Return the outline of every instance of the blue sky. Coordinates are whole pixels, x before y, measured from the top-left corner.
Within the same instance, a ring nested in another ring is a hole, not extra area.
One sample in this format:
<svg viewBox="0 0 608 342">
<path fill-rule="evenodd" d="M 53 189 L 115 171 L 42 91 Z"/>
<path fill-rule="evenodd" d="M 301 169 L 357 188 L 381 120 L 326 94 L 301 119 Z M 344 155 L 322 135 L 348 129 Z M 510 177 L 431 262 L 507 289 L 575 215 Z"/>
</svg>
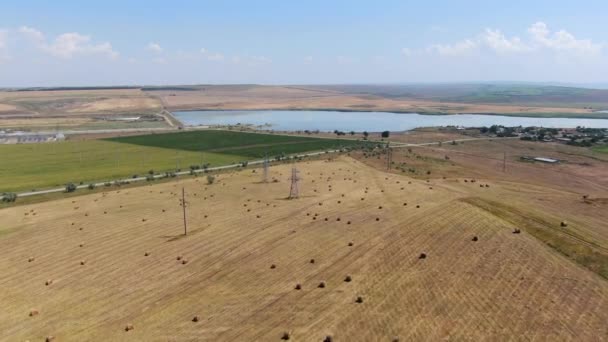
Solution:
<svg viewBox="0 0 608 342">
<path fill-rule="evenodd" d="M 114 1 L 25 1 L 7 0 L 0 3 L 0 86 L 30 86 L 217 83 L 368 83 L 502 81 L 608 82 L 608 1 L 381 1 Z"/>
</svg>

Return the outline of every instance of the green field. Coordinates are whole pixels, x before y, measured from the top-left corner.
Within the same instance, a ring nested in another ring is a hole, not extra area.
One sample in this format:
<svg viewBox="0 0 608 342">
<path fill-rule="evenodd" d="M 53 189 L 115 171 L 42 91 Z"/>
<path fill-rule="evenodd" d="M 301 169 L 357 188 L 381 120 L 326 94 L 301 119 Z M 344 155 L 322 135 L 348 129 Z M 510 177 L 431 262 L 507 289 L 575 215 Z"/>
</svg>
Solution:
<svg viewBox="0 0 608 342">
<path fill-rule="evenodd" d="M 111 180 L 138 175 L 145 175 L 150 169 L 159 172 L 173 171 L 177 169 L 188 170 L 190 165 L 200 165 L 207 162 L 212 166 L 219 166 L 262 157 L 267 154 L 272 157 L 283 153 L 287 154 L 328 149 L 357 144 L 357 141 L 245 133 L 225 131 L 197 131 L 193 132 L 158 134 L 86 141 L 37 144 L 0 145 L 0 155 L 2 159 L 0 166 L 0 192 L 24 191 L 62 186 L 68 182 L 81 183 Z"/>
<path fill-rule="evenodd" d="M 605 146 L 597 146 L 592 148 L 593 151 L 603 153 L 608 153 L 608 145 L 603 145 Z"/>
</svg>

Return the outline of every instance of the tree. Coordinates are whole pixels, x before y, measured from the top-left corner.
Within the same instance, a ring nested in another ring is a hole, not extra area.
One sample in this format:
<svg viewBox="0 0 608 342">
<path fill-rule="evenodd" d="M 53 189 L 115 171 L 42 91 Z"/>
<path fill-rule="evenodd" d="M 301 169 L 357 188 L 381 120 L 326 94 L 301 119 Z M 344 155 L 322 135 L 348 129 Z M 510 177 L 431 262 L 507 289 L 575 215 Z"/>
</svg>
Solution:
<svg viewBox="0 0 608 342">
<path fill-rule="evenodd" d="M 384 131 L 381 133 L 381 137 L 384 138 L 388 138 L 390 134 L 390 132 L 388 131 Z"/>
<path fill-rule="evenodd" d="M 15 202 L 17 198 L 17 194 L 15 193 L 3 193 L 2 196 L 2 202 Z"/>
<path fill-rule="evenodd" d="M 370 134 L 366 131 L 364 131 L 363 134 L 365 139 L 367 139 L 369 135 Z"/>
<path fill-rule="evenodd" d="M 95 184 L 91 183 L 88 185 L 88 189 L 91 190 L 93 190 L 95 188 Z"/>
<path fill-rule="evenodd" d="M 77 188 L 75 184 L 73 183 L 68 183 L 67 185 L 66 183 L 65 190 L 67 192 L 74 192 L 76 189 Z"/>
</svg>

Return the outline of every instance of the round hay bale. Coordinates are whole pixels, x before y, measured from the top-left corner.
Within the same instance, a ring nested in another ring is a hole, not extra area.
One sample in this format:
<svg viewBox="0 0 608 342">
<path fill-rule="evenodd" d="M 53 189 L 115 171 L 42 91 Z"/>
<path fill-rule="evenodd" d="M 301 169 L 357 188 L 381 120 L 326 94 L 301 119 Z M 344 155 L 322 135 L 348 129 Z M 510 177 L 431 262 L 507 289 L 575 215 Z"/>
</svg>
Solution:
<svg viewBox="0 0 608 342">
<path fill-rule="evenodd" d="M 381 206 L 379 206 L 378 209 L 380 209 L 380 210 L 384 208 Z"/>
<path fill-rule="evenodd" d="M 281 337 L 282 340 L 288 340 L 290 339 L 290 335 L 289 332 L 284 332 Z"/>
<path fill-rule="evenodd" d="M 84 243 L 80 243 L 79 246 L 80 248 L 84 247 Z"/>
<path fill-rule="evenodd" d="M 324 339 L 323 342 L 333 342 L 333 340 L 331 336 L 327 335 Z"/>
<path fill-rule="evenodd" d="M 134 328 L 133 324 L 129 323 L 127 325 L 126 323 L 125 330 L 127 332 L 133 330 Z"/>
<path fill-rule="evenodd" d="M 323 281 L 321 281 L 318 286 L 318 288 L 324 288 L 326 287 L 326 283 Z"/>
<path fill-rule="evenodd" d="M 474 242 L 478 241 L 478 237 L 476 236 L 475 235 L 472 239 L 473 242 L 474 240 Z"/>
<path fill-rule="evenodd" d="M 49 285 L 53 284 L 53 280 L 51 279 L 47 279 L 49 280 L 46 280 L 45 285 L 47 286 L 51 286 Z"/>
<path fill-rule="evenodd" d="M 313 258 L 312 260 L 311 258 L 309 262 L 312 264 L 316 263 L 315 262 L 315 259 Z"/>
<path fill-rule="evenodd" d="M 328 221 L 328 220 L 327 216 L 325 219 L 324 217 L 324 221 Z"/>
<path fill-rule="evenodd" d="M 421 253 L 419 256 L 419 259 L 426 259 L 427 255 L 425 253 Z"/>
<path fill-rule="evenodd" d="M 416 205 L 416 208 L 420 208 L 420 205 Z"/>
<path fill-rule="evenodd" d="M 521 233 L 520 229 L 514 229 L 513 232 L 513 234 L 520 234 Z"/>
<path fill-rule="evenodd" d="M 405 202 L 404 201 L 403 206 L 407 206 L 407 203 Z"/>
<path fill-rule="evenodd" d="M 379 221 L 380 221 L 380 217 L 379 219 L 378 217 L 374 220 Z"/>
<path fill-rule="evenodd" d="M 350 282 L 352 281 L 352 277 L 349 275 L 348 275 L 344 278 L 344 282 Z"/>
<path fill-rule="evenodd" d="M 182 255 L 178 255 L 176 258 L 176 260 L 179 260 L 177 261 L 182 260 L 183 256 Z"/>
<path fill-rule="evenodd" d="M 45 342 L 51 342 L 55 340 L 55 337 L 53 336 L 48 336 L 45 338 Z"/>
<path fill-rule="evenodd" d="M 357 296 L 357 297 L 355 301 L 357 303 L 363 303 L 363 298 L 361 296 Z"/>
<path fill-rule="evenodd" d="M 301 284 L 300 285 L 299 283 L 295 285 L 294 289 L 297 290 L 301 290 L 302 287 Z"/>
<path fill-rule="evenodd" d="M 339 222 L 340 220 L 341 222 L 341 217 L 340 219 L 339 217 L 335 220 Z"/>
<path fill-rule="evenodd" d="M 188 260 L 184 258 L 185 259 L 182 259 L 181 263 L 184 265 L 188 263 Z"/>
<path fill-rule="evenodd" d="M 39 310 L 35 309 L 31 309 L 29 313 L 30 318 L 31 317 L 35 316 L 39 314 Z"/>
<path fill-rule="evenodd" d="M 347 221 L 347 224 L 350 225 L 351 223 L 351 221 Z"/>
<path fill-rule="evenodd" d="M 353 242 L 349 242 L 348 245 L 350 247 L 352 247 L 354 245 Z"/>
<path fill-rule="evenodd" d="M 392 340 L 392 342 L 398 342 L 401 340 L 397 337 L 394 337 Z"/>
<path fill-rule="evenodd" d="M 80 263 L 80 265 L 85 265 L 86 263 L 86 261 L 85 260 L 81 260 Z"/>
<path fill-rule="evenodd" d="M 199 322 L 200 318 L 198 315 L 196 315 L 192 318 L 192 322 Z"/>
<path fill-rule="evenodd" d="M 36 259 L 33 257 L 29 257 L 28 260 L 28 262 L 32 262 Z"/>
<path fill-rule="evenodd" d="M 275 269 L 276 267 L 276 265 L 275 264 L 271 264 L 270 269 Z"/>
<path fill-rule="evenodd" d="M 560 226 L 563 227 L 567 227 L 568 225 L 569 224 L 565 221 L 561 221 Z"/>
</svg>

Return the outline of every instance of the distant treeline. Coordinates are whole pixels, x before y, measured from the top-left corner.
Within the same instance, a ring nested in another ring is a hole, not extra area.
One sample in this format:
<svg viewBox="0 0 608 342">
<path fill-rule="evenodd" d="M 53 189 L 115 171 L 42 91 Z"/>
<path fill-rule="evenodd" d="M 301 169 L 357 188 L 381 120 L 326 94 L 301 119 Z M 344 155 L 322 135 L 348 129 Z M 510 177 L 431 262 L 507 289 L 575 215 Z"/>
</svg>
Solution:
<svg viewBox="0 0 608 342">
<path fill-rule="evenodd" d="M 14 88 L 2 89 L 6 91 L 17 92 L 40 91 L 67 91 L 90 90 L 114 90 L 139 89 L 143 91 L 197 91 L 201 89 L 197 87 L 187 86 L 118 86 L 88 86 L 84 87 L 40 87 L 18 88 Z"/>
<path fill-rule="evenodd" d="M 141 87 L 142 92 L 143 91 L 196 91 L 201 90 L 201 88 L 184 86 L 149 86 L 147 87 Z"/>
<path fill-rule="evenodd" d="M 110 90 L 133 89 L 137 89 L 142 88 L 137 86 L 93 86 L 89 87 L 37 87 L 25 88 L 7 89 L 7 91 L 19 92 L 34 91 L 66 91 L 89 90 Z"/>
</svg>

